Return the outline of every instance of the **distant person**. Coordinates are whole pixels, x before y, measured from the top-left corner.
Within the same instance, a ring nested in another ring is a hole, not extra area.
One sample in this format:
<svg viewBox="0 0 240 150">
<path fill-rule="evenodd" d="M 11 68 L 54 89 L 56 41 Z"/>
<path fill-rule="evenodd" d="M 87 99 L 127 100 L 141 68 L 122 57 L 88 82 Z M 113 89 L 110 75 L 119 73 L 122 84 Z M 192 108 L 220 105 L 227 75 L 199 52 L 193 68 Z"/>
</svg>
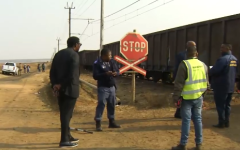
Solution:
<svg viewBox="0 0 240 150">
<path fill-rule="evenodd" d="M 45 72 L 45 63 L 42 63 L 42 72 Z"/>
<path fill-rule="evenodd" d="M 39 73 L 40 71 L 41 73 L 41 65 L 39 63 L 37 67 Z"/>
<path fill-rule="evenodd" d="M 22 68 L 22 64 L 20 62 L 19 65 L 18 75 L 21 76 Z"/>
<path fill-rule="evenodd" d="M 72 37 L 68 38 L 67 43 L 68 48 L 62 50 L 55 54 L 50 71 L 50 79 L 54 93 L 58 98 L 58 102 L 60 111 L 61 131 L 61 138 L 59 146 L 62 147 L 76 147 L 79 140 L 72 137 L 70 133 L 70 128 L 69 126 L 72 115 L 76 101 L 79 96 L 79 78 L 80 74 L 79 59 L 78 51 L 79 51 L 81 45 L 82 45 L 77 37 Z"/>
<path fill-rule="evenodd" d="M 111 51 L 107 49 L 102 49 L 101 52 L 101 57 L 94 62 L 93 69 L 93 77 L 96 81 L 97 79 L 98 95 L 98 103 L 96 109 L 95 119 L 96 123 L 96 131 L 102 131 L 101 125 L 102 115 L 104 111 L 105 106 L 107 103 L 107 113 L 109 121 L 109 128 L 120 128 L 120 126 L 116 124 L 115 119 L 115 115 L 116 95 L 116 85 L 115 80 L 114 78 L 119 75 L 119 71 L 117 66 L 115 62 L 112 58 Z"/>
<path fill-rule="evenodd" d="M 27 65 L 27 73 L 30 73 L 30 67 L 31 69 L 30 65 Z"/>
<path fill-rule="evenodd" d="M 215 65 L 211 68 L 209 72 L 209 76 L 211 76 L 211 85 L 214 92 L 214 98 L 218 115 L 218 124 L 214 125 L 213 126 L 213 127 L 220 128 L 228 128 L 230 125 L 230 114 L 231 108 L 232 94 L 234 93 L 236 74 L 237 76 L 238 59 L 231 53 L 232 45 L 230 44 L 222 44 L 221 47 L 221 54 L 222 56 L 216 61 Z"/>
<path fill-rule="evenodd" d="M 26 73 L 27 65 L 25 63 L 23 67 L 24 69 L 24 73 Z"/>
</svg>

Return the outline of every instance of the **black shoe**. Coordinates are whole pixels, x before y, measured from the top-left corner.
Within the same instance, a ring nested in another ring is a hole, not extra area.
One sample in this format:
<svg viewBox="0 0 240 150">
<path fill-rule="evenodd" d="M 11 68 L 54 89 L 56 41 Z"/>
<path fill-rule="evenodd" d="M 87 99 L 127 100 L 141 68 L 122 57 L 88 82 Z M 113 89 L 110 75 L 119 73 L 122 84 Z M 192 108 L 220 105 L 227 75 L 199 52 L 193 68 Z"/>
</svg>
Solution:
<svg viewBox="0 0 240 150">
<path fill-rule="evenodd" d="M 79 145 L 77 143 L 65 142 L 61 142 L 59 145 L 60 148 L 69 148 L 76 147 Z"/>
<path fill-rule="evenodd" d="M 116 124 L 115 120 L 109 120 L 109 128 L 121 128 L 121 126 Z"/>
<path fill-rule="evenodd" d="M 213 125 L 213 127 L 218 128 L 224 128 L 226 126 L 224 124 L 220 123 L 216 125 Z"/>
<path fill-rule="evenodd" d="M 101 125 L 101 121 L 96 121 L 96 131 L 102 131 Z"/>
<path fill-rule="evenodd" d="M 172 147 L 172 150 L 187 150 L 187 147 L 184 145 L 179 144 L 178 146 L 174 147 Z"/>
<path fill-rule="evenodd" d="M 230 126 L 229 122 L 226 122 L 225 125 L 226 128 L 229 128 Z"/>
<path fill-rule="evenodd" d="M 196 144 L 196 146 L 195 150 L 202 150 L 202 144 Z"/>
<path fill-rule="evenodd" d="M 79 139 L 76 139 L 71 136 L 70 137 L 70 142 L 73 143 L 78 143 L 79 141 Z"/>
</svg>

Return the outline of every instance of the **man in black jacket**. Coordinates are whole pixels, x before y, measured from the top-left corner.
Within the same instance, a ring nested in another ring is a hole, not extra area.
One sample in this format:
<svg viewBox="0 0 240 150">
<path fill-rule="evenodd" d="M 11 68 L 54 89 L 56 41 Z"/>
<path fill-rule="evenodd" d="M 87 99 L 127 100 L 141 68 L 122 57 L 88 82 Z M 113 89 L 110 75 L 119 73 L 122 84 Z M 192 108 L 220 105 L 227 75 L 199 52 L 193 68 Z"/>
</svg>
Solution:
<svg viewBox="0 0 240 150">
<path fill-rule="evenodd" d="M 76 147 L 79 140 L 72 137 L 70 133 L 70 129 L 69 125 L 72 115 L 73 111 L 76 101 L 79 96 L 79 78 L 80 74 L 79 65 L 79 57 L 78 52 L 80 48 L 81 44 L 79 41 L 79 38 L 75 37 L 71 37 L 67 40 L 67 44 L 68 48 L 62 50 L 57 53 L 54 57 L 51 68 L 50 73 L 50 79 L 54 93 L 58 98 L 59 108 L 60 112 L 61 128 L 61 140 L 59 146 L 62 147 Z"/>
<path fill-rule="evenodd" d="M 116 88 L 115 77 L 119 75 L 119 70 L 117 66 L 115 61 L 112 58 L 111 51 L 107 49 L 102 49 L 101 53 L 101 57 L 94 62 L 93 69 L 93 77 L 96 81 L 97 79 L 98 93 L 98 104 L 96 108 L 96 113 L 95 117 L 96 125 L 96 130 L 98 131 L 102 131 L 101 124 L 102 115 L 106 104 L 107 104 L 107 113 L 109 121 L 109 128 L 120 128 L 120 126 L 115 123 L 115 114 L 116 94 L 115 90 Z"/>
</svg>

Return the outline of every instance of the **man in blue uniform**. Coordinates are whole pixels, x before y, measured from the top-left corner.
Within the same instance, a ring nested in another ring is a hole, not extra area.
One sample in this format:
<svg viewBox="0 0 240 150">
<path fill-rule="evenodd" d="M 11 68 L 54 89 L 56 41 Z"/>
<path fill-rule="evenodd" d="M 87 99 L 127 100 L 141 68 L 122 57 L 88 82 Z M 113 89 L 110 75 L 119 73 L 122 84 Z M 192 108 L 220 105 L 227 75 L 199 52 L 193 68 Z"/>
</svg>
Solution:
<svg viewBox="0 0 240 150">
<path fill-rule="evenodd" d="M 173 76 L 175 80 L 176 76 L 178 69 L 179 65 L 182 61 L 187 59 L 186 52 L 188 51 L 184 50 L 186 51 L 183 51 L 177 54 L 175 60 L 175 67 Z M 196 46 L 196 43 L 193 41 L 188 41 L 186 45 L 186 49 L 189 47 Z M 174 116 L 176 118 L 181 118 L 180 109 L 181 108 L 177 108 Z"/>
<path fill-rule="evenodd" d="M 107 49 L 102 49 L 100 58 L 94 62 L 93 71 L 93 77 L 96 81 L 97 79 L 98 95 L 98 104 L 96 108 L 96 113 L 95 117 L 96 125 L 96 130 L 98 131 L 102 131 L 101 124 L 102 115 L 106 104 L 107 104 L 107 113 L 109 121 L 109 128 L 120 128 L 120 126 L 115 123 L 115 113 L 116 97 L 116 93 L 115 89 L 116 89 L 115 77 L 119 75 L 119 70 L 117 66 L 115 61 L 112 58 L 111 51 Z"/>
<path fill-rule="evenodd" d="M 214 92 L 214 98 L 218 115 L 218 124 L 213 126 L 219 128 L 229 127 L 229 120 L 231 107 L 230 105 L 232 98 L 232 93 L 234 92 L 236 73 L 237 73 L 237 69 L 238 61 L 236 57 L 231 54 L 232 45 L 228 44 L 222 44 L 221 47 L 221 52 L 222 56 L 217 60 L 214 66 L 210 69 L 209 74 L 212 78 L 211 81 L 211 85 Z"/>
</svg>

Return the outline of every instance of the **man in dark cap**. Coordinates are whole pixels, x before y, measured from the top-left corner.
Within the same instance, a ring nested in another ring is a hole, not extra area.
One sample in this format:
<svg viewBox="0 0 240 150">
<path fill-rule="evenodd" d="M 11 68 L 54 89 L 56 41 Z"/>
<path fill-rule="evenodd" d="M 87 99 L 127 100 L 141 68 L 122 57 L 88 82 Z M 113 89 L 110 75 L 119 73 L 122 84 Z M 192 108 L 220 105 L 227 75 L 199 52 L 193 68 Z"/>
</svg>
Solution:
<svg viewBox="0 0 240 150">
<path fill-rule="evenodd" d="M 72 115 L 73 111 L 76 101 L 79 96 L 79 78 L 80 74 L 79 65 L 79 57 L 78 52 L 82 44 L 80 43 L 79 38 L 75 37 L 70 37 L 67 41 L 67 48 L 59 51 L 54 57 L 51 68 L 50 73 L 50 79 L 54 93 L 58 98 L 60 112 L 61 130 L 61 140 L 59 146 L 62 147 L 76 147 L 79 140 L 72 137 L 70 133 L 70 129 L 69 125 Z"/>
</svg>

